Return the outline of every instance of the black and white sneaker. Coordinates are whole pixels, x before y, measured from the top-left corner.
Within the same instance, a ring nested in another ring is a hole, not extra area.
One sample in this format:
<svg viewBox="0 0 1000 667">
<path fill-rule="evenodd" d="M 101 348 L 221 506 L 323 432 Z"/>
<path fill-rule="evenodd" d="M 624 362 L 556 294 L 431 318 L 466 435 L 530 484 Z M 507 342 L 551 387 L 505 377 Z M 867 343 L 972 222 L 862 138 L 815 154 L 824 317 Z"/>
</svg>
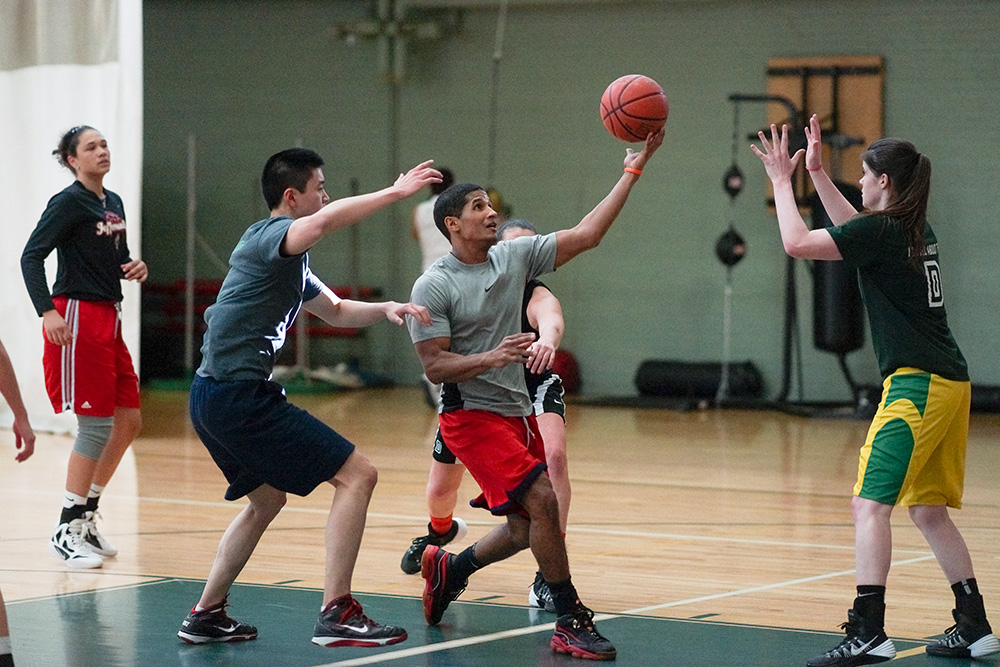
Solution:
<svg viewBox="0 0 1000 667">
<path fill-rule="evenodd" d="M 540 572 L 536 572 L 535 580 L 529 589 L 528 601 L 530 606 L 552 613 L 556 612 L 554 600 L 551 592 Z"/>
<path fill-rule="evenodd" d="M 407 574 L 418 574 L 421 570 L 421 559 L 424 549 L 429 545 L 442 547 L 457 539 L 463 538 L 468 532 L 467 524 L 462 518 L 453 518 L 451 526 L 448 532 L 442 535 L 434 532 L 428 523 L 428 534 L 413 539 L 411 545 L 404 554 L 400 565 L 403 572 Z"/>
<path fill-rule="evenodd" d="M 551 648 L 558 653 L 568 654 L 572 657 L 600 661 L 616 660 L 616 650 L 611 642 L 598 633 L 593 621 L 593 612 L 580 603 L 572 613 L 561 616 L 556 620 L 554 634 L 550 642 Z"/>
<path fill-rule="evenodd" d="M 932 642 L 926 646 L 926 653 L 933 656 L 956 658 L 980 658 L 1000 652 L 1000 643 L 992 631 L 987 619 L 975 620 L 953 609 L 952 613 L 956 623 L 945 631 L 945 635 L 942 639 Z"/>
<path fill-rule="evenodd" d="M 200 611 L 191 610 L 183 622 L 177 636 L 185 642 L 193 644 L 244 641 L 256 639 L 258 635 L 257 629 L 253 626 L 233 619 L 226 613 L 227 602 L 223 601 L 219 605 Z"/>
<path fill-rule="evenodd" d="M 58 524 L 49 544 L 49 551 L 55 556 L 63 560 L 67 566 L 84 569 L 94 569 L 103 567 L 103 559 L 92 548 L 85 538 L 85 525 L 83 519 L 73 519 L 71 522 Z"/>
<path fill-rule="evenodd" d="M 100 515 L 95 511 L 86 511 L 83 516 L 83 538 L 90 546 L 93 552 L 100 556 L 106 558 L 115 557 L 118 553 L 118 549 L 109 542 L 97 529 L 96 520 Z"/>
<path fill-rule="evenodd" d="M 394 644 L 404 641 L 407 637 L 406 631 L 402 628 L 390 625 L 381 625 L 366 616 L 360 603 L 352 597 L 348 597 L 344 604 L 337 605 L 325 612 L 321 612 L 315 626 L 312 643 L 326 647 L 352 646 L 357 647 L 374 647 Z"/>
<path fill-rule="evenodd" d="M 807 667 L 849 667 L 879 663 L 890 660 L 896 656 L 896 650 L 892 640 L 888 638 L 882 628 L 875 630 L 867 628 L 863 618 L 858 615 L 854 609 L 849 609 L 847 621 L 840 626 L 846 631 L 846 638 L 835 648 L 821 655 L 814 657 L 807 661 Z"/>
</svg>

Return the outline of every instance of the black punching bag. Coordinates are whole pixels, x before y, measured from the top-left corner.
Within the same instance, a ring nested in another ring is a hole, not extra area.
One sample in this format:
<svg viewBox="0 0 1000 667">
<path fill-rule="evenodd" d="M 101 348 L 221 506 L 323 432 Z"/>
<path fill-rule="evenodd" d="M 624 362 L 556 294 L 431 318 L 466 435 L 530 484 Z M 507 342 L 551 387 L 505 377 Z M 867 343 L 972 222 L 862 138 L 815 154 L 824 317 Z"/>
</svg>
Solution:
<svg viewBox="0 0 1000 667">
<path fill-rule="evenodd" d="M 864 343 L 863 305 L 857 282 L 857 272 L 845 267 L 843 261 L 813 261 L 813 286 L 814 344 L 817 349 L 833 353 L 842 354 L 859 349 Z M 814 192 L 810 198 L 813 229 L 831 227 L 832 223 L 818 195 Z M 836 182 L 836 186 L 856 209 L 862 208 L 862 194 L 860 189 L 847 183 Z"/>
</svg>

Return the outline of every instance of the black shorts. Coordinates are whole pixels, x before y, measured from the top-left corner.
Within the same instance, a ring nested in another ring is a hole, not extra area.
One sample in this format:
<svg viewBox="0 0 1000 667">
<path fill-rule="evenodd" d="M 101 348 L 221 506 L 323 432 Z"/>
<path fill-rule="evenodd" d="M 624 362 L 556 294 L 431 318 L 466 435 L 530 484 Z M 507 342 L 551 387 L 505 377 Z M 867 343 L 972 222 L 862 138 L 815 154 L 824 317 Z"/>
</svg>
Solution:
<svg viewBox="0 0 1000 667">
<path fill-rule="evenodd" d="M 564 392 L 560 376 L 550 372 L 547 378 L 539 384 L 537 389 L 530 397 L 532 401 L 532 411 L 536 416 L 546 413 L 558 414 L 565 422 L 565 405 L 563 400 Z M 447 464 L 455 464 L 458 460 L 443 440 L 440 429 L 435 434 L 434 446 L 432 455 L 434 460 Z"/>
<path fill-rule="evenodd" d="M 287 402 L 280 384 L 265 380 L 220 381 L 196 375 L 192 383 L 189 407 L 194 428 L 230 485 L 225 495 L 226 500 L 238 499 L 265 483 L 279 490 L 305 497 L 320 484 L 332 478 L 354 450 L 354 445 L 307 412 Z"/>
</svg>

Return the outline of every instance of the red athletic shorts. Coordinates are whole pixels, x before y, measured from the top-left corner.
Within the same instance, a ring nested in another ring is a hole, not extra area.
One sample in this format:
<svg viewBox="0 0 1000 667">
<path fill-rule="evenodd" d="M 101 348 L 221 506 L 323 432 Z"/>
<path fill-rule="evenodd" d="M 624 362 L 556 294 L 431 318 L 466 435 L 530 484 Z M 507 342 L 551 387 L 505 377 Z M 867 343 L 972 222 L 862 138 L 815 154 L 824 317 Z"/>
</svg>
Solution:
<svg viewBox="0 0 1000 667">
<path fill-rule="evenodd" d="M 515 513 L 528 516 L 519 501 L 538 476 L 546 471 L 544 447 L 534 415 L 523 417 L 505 417 L 484 410 L 456 410 L 439 414 L 441 434 L 451 450 L 470 472 L 482 490 L 482 495 L 469 502 L 472 506 L 487 509 L 493 514 L 500 516 Z"/>
<path fill-rule="evenodd" d="M 73 332 L 73 340 L 69 345 L 61 346 L 50 343 L 45 335 L 43 363 L 46 388 L 55 412 L 72 411 L 79 415 L 99 417 L 112 417 L 116 407 L 140 408 L 138 379 L 122 336 L 118 303 L 86 301 L 56 295 L 53 299 L 57 311 L 62 315 Z"/>
</svg>

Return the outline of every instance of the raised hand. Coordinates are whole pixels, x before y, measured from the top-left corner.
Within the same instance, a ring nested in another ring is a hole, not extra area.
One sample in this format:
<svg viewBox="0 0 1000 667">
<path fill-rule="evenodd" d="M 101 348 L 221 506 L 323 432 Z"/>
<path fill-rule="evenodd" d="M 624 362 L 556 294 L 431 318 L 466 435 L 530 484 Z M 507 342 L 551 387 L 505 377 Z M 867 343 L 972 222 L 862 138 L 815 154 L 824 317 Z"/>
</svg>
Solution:
<svg viewBox="0 0 1000 667">
<path fill-rule="evenodd" d="M 441 173 L 432 167 L 433 160 L 429 160 L 417 165 L 404 174 L 400 174 L 394 183 L 394 188 L 405 198 L 411 196 L 431 183 L 439 183 L 443 180 Z"/>
<path fill-rule="evenodd" d="M 637 153 L 630 147 L 626 149 L 627 154 L 624 160 L 624 167 L 642 170 L 646 163 L 661 145 L 665 135 L 665 127 L 656 132 L 647 134 L 644 149 Z"/>
<path fill-rule="evenodd" d="M 807 145 L 805 159 L 805 166 L 808 171 L 818 171 L 823 168 L 821 131 L 818 116 L 814 113 L 810 118 L 809 126 L 804 129 Z"/>
<path fill-rule="evenodd" d="M 799 149 L 793 156 L 789 157 L 788 152 L 789 137 L 787 125 L 783 125 L 779 134 L 776 124 L 771 124 L 771 135 L 770 142 L 764 132 L 760 131 L 758 135 L 764 150 L 758 149 L 755 145 L 751 145 L 751 151 L 760 158 L 772 183 L 778 183 L 790 180 L 800 159 L 805 153 L 805 149 Z"/>
</svg>

